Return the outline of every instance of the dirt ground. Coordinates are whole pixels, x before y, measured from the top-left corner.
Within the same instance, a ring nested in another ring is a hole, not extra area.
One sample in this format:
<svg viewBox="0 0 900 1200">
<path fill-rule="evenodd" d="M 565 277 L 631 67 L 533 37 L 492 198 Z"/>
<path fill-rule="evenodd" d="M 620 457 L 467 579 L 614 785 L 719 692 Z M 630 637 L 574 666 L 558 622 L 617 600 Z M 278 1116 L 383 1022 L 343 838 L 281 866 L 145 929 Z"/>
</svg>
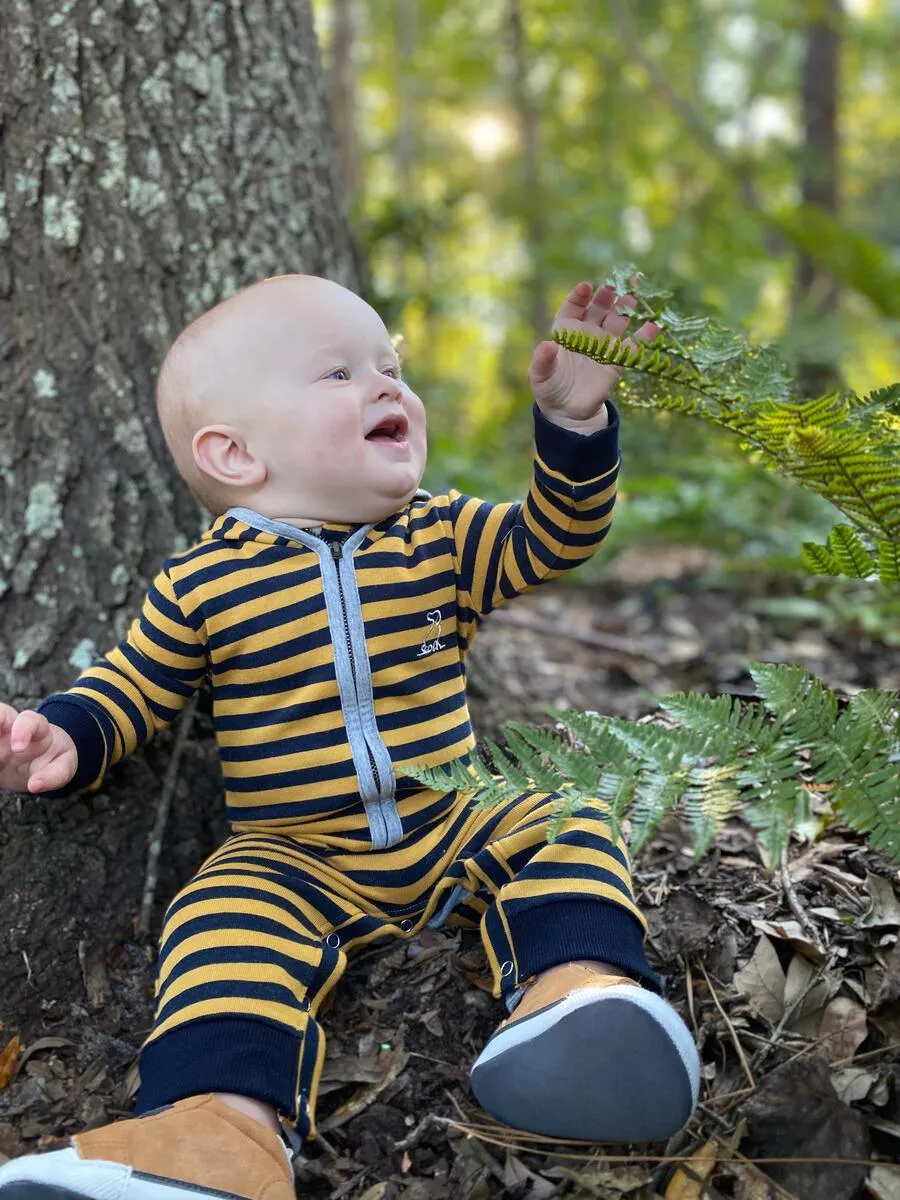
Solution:
<svg viewBox="0 0 900 1200">
<path fill-rule="evenodd" d="M 352 961 L 324 1023 L 330 1039 L 319 1103 L 319 1138 L 296 1163 L 298 1195 L 313 1200 L 548 1200 L 552 1197 L 778 1200 L 900 1200 L 900 1099 L 900 875 L 896 866 L 836 823 L 792 845 L 787 861 L 770 870 L 750 829 L 730 822 L 709 855 L 695 862 L 685 830 L 670 821 L 635 863 L 640 902 L 649 921 L 648 951 L 671 999 L 695 1033 L 703 1062 L 703 1101 L 691 1124 L 667 1145 L 634 1148 L 550 1143 L 498 1126 L 477 1109 L 467 1087 L 467 1067 L 504 1012 L 491 997 L 485 959 L 475 932 L 445 930 L 363 953 Z M 16 1016 L 0 1033 L 0 1153 L 11 1155 L 57 1146 L 68 1133 L 126 1115 L 137 1085 L 136 1055 L 151 1019 L 153 941 L 135 936 L 149 831 L 173 736 L 168 733 L 94 797 L 22 807 L 48 887 L 46 904 L 19 914 L 7 895 L 7 944 L 23 962 L 4 981 L 3 1011 Z M 652 693 L 691 689 L 750 694 L 747 660 L 798 661 L 835 688 L 900 687 L 900 653 L 851 628 L 826 631 L 815 619 L 779 610 L 779 586 L 757 579 L 740 593 L 706 587 L 696 558 L 660 554 L 651 573 L 624 558 L 603 585 L 547 588 L 495 615 L 477 641 L 470 676 L 470 702 L 479 735 L 494 736 L 505 719 L 542 719 L 537 706 L 548 701 L 634 718 L 652 709 Z M 173 807 L 166 829 L 153 918 L 225 832 L 216 804 L 215 755 L 208 718 L 202 712 L 180 763 Z M 103 913 L 89 907 L 114 862 L 123 888 Z M 38 933 L 52 924 L 70 950 L 62 954 Z"/>
</svg>

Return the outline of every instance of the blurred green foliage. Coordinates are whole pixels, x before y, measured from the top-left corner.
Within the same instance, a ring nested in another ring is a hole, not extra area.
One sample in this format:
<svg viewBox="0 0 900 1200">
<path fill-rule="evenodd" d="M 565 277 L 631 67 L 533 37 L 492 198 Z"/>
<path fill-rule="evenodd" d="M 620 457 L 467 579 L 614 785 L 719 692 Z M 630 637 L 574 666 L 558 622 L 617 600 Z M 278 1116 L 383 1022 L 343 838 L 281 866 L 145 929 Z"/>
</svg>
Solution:
<svg viewBox="0 0 900 1200">
<path fill-rule="evenodd" d="M 350 206 L 371 271 L 371 299 L 400 334 L 409 382 L 427 402 L 430 433 L 429 489 L 453 486 L 497 499 L 523 493 L 530 470 L 531 426 L 527 374 L 532 350 L 566 291 L 581 278 L 600 284 L 614 262 L 630 259 L 671 288 L 679 311 L 707 313 L 756 340 L 774 343 L 789 363 L 820 362 L 860 394 L 900 379 L 900 74 L 895 69 L 900 13 L 892 0 L 845 0 L 837 78 L 840 217 L 803 205 L 800 178 L 805 152 L 800 81 L 808 28 L 820 10 L 806 0 L 706 0 L 689 5 L 613 0 L 602 6 L 570 6 L 555 0 L 385 0 L 377 5 L 345 0 L 355 29 L 348 59 L 357 83 L 353 106 L 359 186 Z M 625 547 L 666 541 L 710 546 L 743 561 L 778 563 L 807 540 L 822 542 L 838 516 L 830 504 L 749 464 L 727 435 L 692 422 L 629 409 L 623 415 L 623 470 L 616 526 L 602 561 Z M 842 296 L 836 313 L 795 292 L 795 273 L 801 253 L 839 282 Z M 338 0 L 318 0 L 315 7 L 326 64 L 331 61 Z"/>
</svg>

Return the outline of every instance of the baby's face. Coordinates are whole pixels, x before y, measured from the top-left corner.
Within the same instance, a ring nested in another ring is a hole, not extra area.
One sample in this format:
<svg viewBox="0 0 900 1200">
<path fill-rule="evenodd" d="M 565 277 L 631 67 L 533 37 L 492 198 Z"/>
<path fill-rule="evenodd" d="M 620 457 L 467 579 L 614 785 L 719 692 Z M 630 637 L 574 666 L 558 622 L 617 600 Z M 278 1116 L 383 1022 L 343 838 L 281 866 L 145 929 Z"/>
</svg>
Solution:
<svg viewBox="0 0 900 1200">
<path fill-rule="evenodd" d="M 327 521 L 360 523 L 379 522 L 410 501 L 421 483 L 426 461 L 426 419 L 422 402 L 401 379 L 400 364 L 382 320 L 361 298 L 332 282 L 304 276 L 289 276 L 253 287 L 245 318 L 235 325 L 227 356 L 234 361 L 238 394 L 230 387 L 232 407 L 225 406 L 222 417 L 245 437 L 248 453 L 265 466 L 265 476 L 256 489 L 234 500 L 275 519 L 311 524 Z"/>
</svg>

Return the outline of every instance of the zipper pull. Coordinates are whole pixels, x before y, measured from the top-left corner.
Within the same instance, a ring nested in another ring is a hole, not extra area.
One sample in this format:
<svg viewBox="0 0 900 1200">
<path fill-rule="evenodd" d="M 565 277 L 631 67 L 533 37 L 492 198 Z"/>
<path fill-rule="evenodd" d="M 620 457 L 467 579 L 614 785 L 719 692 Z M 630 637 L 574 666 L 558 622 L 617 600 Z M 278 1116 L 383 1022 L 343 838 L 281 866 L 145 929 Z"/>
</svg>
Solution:
<svg viewBox="0 0 900 1200">
<path fill-rule="evenodd" d="M 343 542 L 332 542 L 330 545 L 330 549 L 335 563 L 340 563 Z"/>
</svg>

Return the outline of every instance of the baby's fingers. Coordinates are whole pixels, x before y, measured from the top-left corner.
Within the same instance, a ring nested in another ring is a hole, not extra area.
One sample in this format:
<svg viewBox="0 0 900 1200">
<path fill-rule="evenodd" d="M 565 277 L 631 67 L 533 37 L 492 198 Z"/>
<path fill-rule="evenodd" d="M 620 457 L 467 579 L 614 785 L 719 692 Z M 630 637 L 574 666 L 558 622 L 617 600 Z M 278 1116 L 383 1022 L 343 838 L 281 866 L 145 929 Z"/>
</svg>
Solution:
<svg viewBox="0 0 900 1200">
<path fill-rule="evenodd" d="M 34 758 L 49 748 L 51 736 L 49 723 L 45 717 L 32 710 L 25 710 L 17 715 L 13 722 L 10 734 L 10 743 L 12 752 L 17 755 L 30 754 Z"/>
<path fill-rule="evenodd" d="M 56 789 L 65 786 L 74 777 L 77 767 L 77 754 L 74 749 L 67 749 L 60 752 L 56 746 L 51 751 L 35 760 L 31 765 L 27 786 L 28 791 L 33 794 Z"/>
<path fill-rule="evenodd" d="M 2 740 L 10 731 L 17 715 L 17 710 L 5 703 L 0 703 L 0 740 Z"/>
</svg>

